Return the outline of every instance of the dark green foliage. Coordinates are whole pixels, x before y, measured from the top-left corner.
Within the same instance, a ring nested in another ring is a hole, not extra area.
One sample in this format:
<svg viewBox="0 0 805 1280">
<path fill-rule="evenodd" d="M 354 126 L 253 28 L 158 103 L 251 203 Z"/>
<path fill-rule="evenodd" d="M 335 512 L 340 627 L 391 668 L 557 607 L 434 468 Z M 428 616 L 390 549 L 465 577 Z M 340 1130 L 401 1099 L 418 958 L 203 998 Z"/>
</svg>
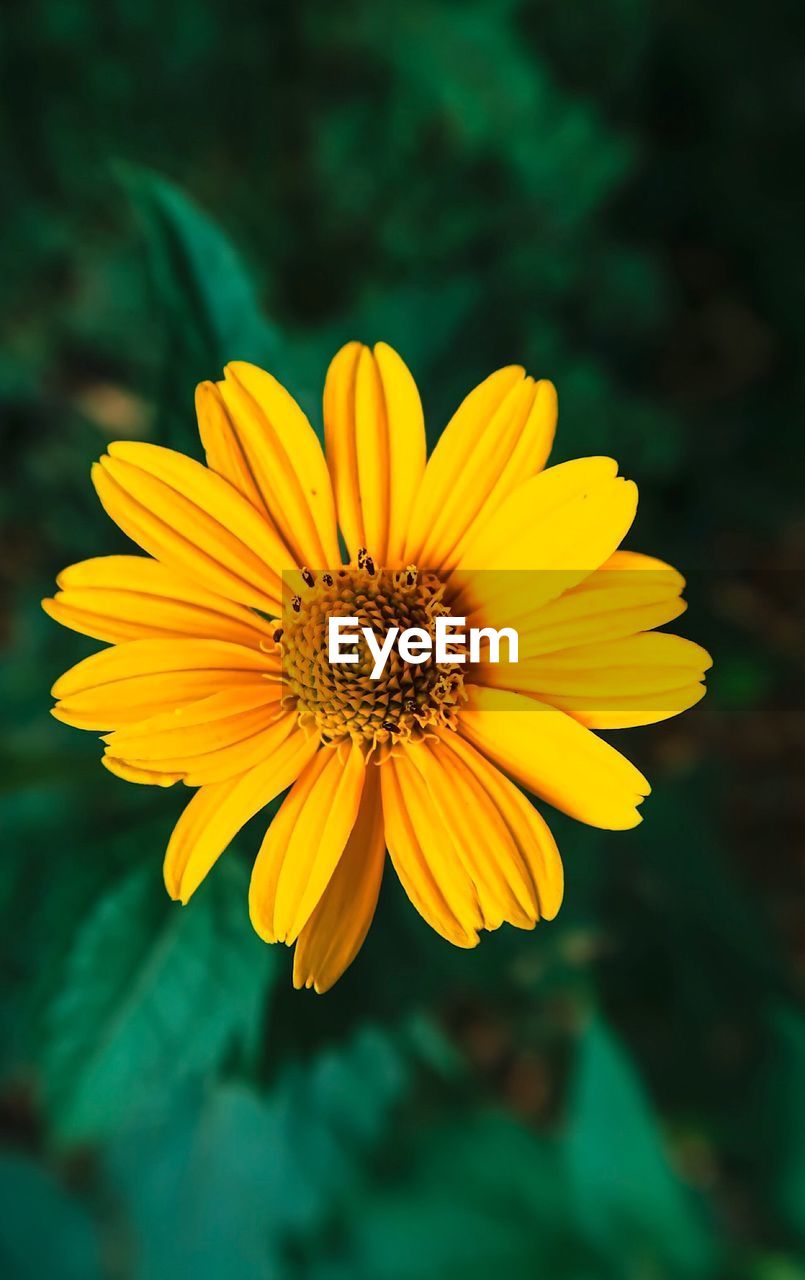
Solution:
<svg viewBox="0 0 805 1280">
<path fill-rule="evenodd" d="M 51 1280 L 94 1280 L 101 1275 L 99 1241 L 88 1214 L 50 1175 L 26 1158 L 9 1154 L 0 1157 L 0 1201 L 4 1208 L 0 1230 L 0 1267 L 7 1280 L 38 1280 L 45 1275 Z"/>
<path fill-rule="evenodd" d="M 293 1063 L 281 1072 L 268 1097 L 262 1098 L 242 1084 L 225 1084 L 200 1096 L 185 1095 L 167 1117 L 111 1145 L 105 1158 L 112 1188 L 142 1233 L 144 1248 L 139 1273 L 157 1277 L 187 1273 L 212 1278 L 228 1272 L 242 1278 L 284 1275 L 294 1251 L 305 1250 L 315 1235 L 329 1228 L 340 1212 L 354 1214 L 370 1161 L 389 1130 L 392 1112 L 409 1087 L 410 1066 L 404 1044 L 367 1027 L 338 1050 L 329 1050 L 307 1065 Z"/>
<path fill-rule="evenodd" d="M 198 896 L 198 906 L 190 912 L 154 893 L 153 865 L 137 868 L 104 896 L 82 921 L 65 962 L 59 990 L 50 1010 L 42 1061 L 44 1089 L 55 1132 L 64 1142 L 97 1138 L 133 1122 L 175 1083 L 218 1066 L 234 1045 L 242 1050 L 260 1031 L 275 956 L 261 945 L 248 924 L 245 907 L 247 881 L 240 866 L 226 862 Z"/>
<path fill-rule="evenodd" d="M 578 1050 L 571 1087 L 565 1153 L 570 1197 L 584 1236 L 605 1258 L 620 1255 L 625 1275 L 640 1266 L 641 1258 L 657 1256 L 673 1275 L 706 1275 L 712 1270 L 713 1248 L 664 1156 L 654 1117 L 631 1067 L 605 1027 L 594 1021 L 584 1034 Z"/>
<path fill-rule="evenodd" d="M 803 277 L 800 246 L 803 8 L 792 1 L 726 6 L 629 0 L 429 0 L 281 5 L 8 0 L 0 42 L 4 89 L 0 350 L 2 740 L 0 744 L 0 1030 L 0 1272 L 16 1280 L 154 1280 L 187 1275 L 238 1280 L 534 1280 L 802 1280 L 805 1275 L 805 1035 L 802 1018 L 802 566 Z M 555 924 L 486 936 L 474 953 L 451 949 L 426 928 L 388 873 L 374 930 L 353 968 L 325 999 L 291 991 L 288 953 L 263 947 L 247 924 L 247 872 L 269 814 L 255 820 L 185 909 L 165 899 L 161 855 L 187 792 L 130 786 L 101 770 L 97 742 L 48 718 L 48 686 L 95 645 L 55 627 L 37 607 L 64 563 L 129 547 L 98 509 L 87 471 L 109 439 L 141 435 L 199 455 L 192 390 L 233 358 L 264 362 L 299 398 L 318 430 L 325 364 L 343 340 L 394 343 L 420 381 L 432 444 L 460 398 L 495 366 L 517 360 L 559 385 L 558 458 L 610 452 L 642 488 L 632 545 L 678 563 L 689 579 L 690 612 L 676 625 L 715 654 L 709 699 L 681 721 L 616 739 L 653 780 L 642 827 L 624 835 L 587 830 L 549 814 L 566 862 L 566 902 Z"/>
</svg>

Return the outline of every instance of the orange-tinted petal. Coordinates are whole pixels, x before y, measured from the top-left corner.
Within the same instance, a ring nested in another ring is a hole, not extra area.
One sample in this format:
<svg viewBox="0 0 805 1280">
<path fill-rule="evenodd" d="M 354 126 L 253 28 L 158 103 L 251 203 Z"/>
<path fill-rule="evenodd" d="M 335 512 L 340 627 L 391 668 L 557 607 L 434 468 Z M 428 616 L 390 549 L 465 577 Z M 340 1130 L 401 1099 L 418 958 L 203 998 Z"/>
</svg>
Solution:
<svg viewBox="0 0 805 1280">
<path fill-rule="evenodd" d="M 380 889 L 385 859 L 385 846 L 380 799 L 380 781 L 378 769 L 370 765 L 367 770 L 357 819 L 333 874 L 316 907 L 298 937 L 294 957 L 293 980 L 296 988 L 313 987 L 319 994 L 327 991 L 351 964 L 361 947 L 372 922 Z"/>
<path fill-rule="evenodd" d="M 128 782 L 132 782 L 141 785 L 153 785 L 165 787 L 169 787 L 182 780 L 182 775 L 178 773 L 169 773 L 162 770 L 135 766 L 123 761 L 104 756 L 100 760 L 110 773 Z"/>
<path fill-rule="evenodd" d="M 245 772 L 273 753 L 297 724 L 295 711 L 282 712 L 280 701 L 283 690 L 281 683 L 229 689 L 183 708 L 173 709 L 107 735 L 106 758 L 123 761 L 135 768 L 159 769 L 180 775 L 189 786 L 205 785 Z"/>
<path fill-rule="evenodd" d="M 317 743 L 298 730 L 285 739 L 273 755 L 244 775 L 200 788 L 186 807 L 173 832 L 165 855 L 164 874 L 166 887 L 171 897 L 186 903 L 217 859 L 247 822 L 295 780 L 317 749 Z"/>
<path fill-rule="evenodd" d="M 409 759 L 408 749 L 389 757 L 381 765 L 381 788 L 386 845 L 398 876 L 411 901 L 426 921 L 447 940 L 461 947 L 474 947 L 478 941 L 478 932 L 485 925 L 476 890 L 457 851 L 449 828 L 433 804 L 422 776 Z"/>
<path fill-rule="evenodd" d="M 249 895 L 250 913 L 254 929 L 267 941 L 294 942 L 312 914 L 333 874 L 346 846 L 358 815 L 366 767 L 361 749 L 354 744 L 348 748 L 323 747 L 300 776 L 268 830 L 254 866 Z"/>
<path fill-rule="evenodd" d="M 559 910 L 563 894 L 563 870 L 560 855 L 549 827 L 530 801 L 499 769 L 459 734 L 446 731 L 442 735 L 443 747 L 459 759 L 476 781 L 480 805 L 493 805 L 507 827 L 509 837 L 529 871 L 540 918 L 553 919 Z"/>
<path fill-rule="evenodd" d="M 437 739 L 407 746 L 404 754 L 425 782 L 432 820 L 438 819 L 451 844 L 454 855 L 472 884 L 485 929 L 495 930 L 505 921 L 522 928 L 532 928 L 539 914 L 536 892 L 529 870 L 500 813 L 466 763 L 442 741 Z"/>
</svg>

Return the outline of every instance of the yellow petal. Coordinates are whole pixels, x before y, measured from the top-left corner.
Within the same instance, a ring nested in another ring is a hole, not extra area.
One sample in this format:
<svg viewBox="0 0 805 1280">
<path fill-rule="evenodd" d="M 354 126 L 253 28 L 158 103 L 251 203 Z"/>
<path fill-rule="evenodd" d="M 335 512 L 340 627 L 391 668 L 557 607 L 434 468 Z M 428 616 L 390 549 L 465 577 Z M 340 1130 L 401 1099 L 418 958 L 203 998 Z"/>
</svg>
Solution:
<svg viewBox="0 0 805 1280">
<path fill-rule="evenodd" d="M 108 771 L 126 781 L 142 785 L 155 785 L 165 787 L 171 786 L 182 779 L 182 775 L 177 773 L 168 773 L 163 771 L 134 766 L 122 761 L 103 756 L 101 761 Z"/>
<path fill-rule="evenodd" d="M 695 704 L 704 692 L 701 682 L 712 661 L 706 651 L 687 639 L 661 632 L 646 633 L 543 655 L 514 664 L 484 665 L 482 672 L 484 684 L 525 692 L 570 713 L 588 727 L 603 729 L 653 723 L 670 717 Z"/>
<path fill-rule="evenodd" d="M 146 557 L 119 555 L 86 560 L 64 570 L 56 580 L 60 589 L 54 598 L 42 602 L 45 611 L 63 625 L 103 641 L 116 642 L 139 638 L 198 637 L 226 640 L 256 646 L 272 637 L 276 626 L 253 611 L 197 586 L 188 576 Z"/>
<path fill-rule="evenodd" d="M 271 657 L 261 650 L 217 640 L 194 639 L 185 641 L 144 639 L 128 642 L 107 648 L 79 662 L 60 677 L 52 687 L 53 696 L 61 698 L 134 676 L 162 672 L 179 672 L 201 669 L 229 671 L 257 671 L 278 676 L 281 670 L 277 657 Z"/>
<path fill-rule="evenodd" d="M 400 568 L 411 510 L 424 473 L 426 448 L 422 406 L 414 380 L 398 353 L 382 342 L 372 349 L 352 341 L 338 352 L 328 370 L 324 394 L 324 416 L 327 453 L 334 480 L 339 521 L 352 560 L 361 546 L 366 548 L 379 566 Z"/>
<path fill-rule="evenodd" d="M 536 609 L 581 582 L 612 555 L 632 524 L 637 506 L 636 485 L 616 476 L 617 464 L 608 458 L 588 458 L 551 467 L 518 487 L 483 526 L 471 535 L 457 568 L 456 586 L 460 589 L 463 609 L 475 625 L 476 615 L 488 624 L 516 626 L 521 618 L 532 616 Z"/>
<path fill-rule="evenodd" d="M 424 781 L 433 815 L 439 819 L 457 858 L 473 886 L 486 930 L 495 930 L 505 921 L 522 928 L 532 928 L 539 914 L 536 891 L 528 868 L 499 811 L 466 763 L 439 739 L 407 746 L 405 755 Z"/>
<path fill-rule="evenodd" d="M 137 442 L 116 442 L 93 469 L 92 478 L 105 511 L 130 538 L 161 562 L 188 576 L 207 591 L 276 615 L 281 611 L 282 573 L 293 565 L 267 521 L 226 481 L 194 460 L 159 446 Z"/>
<path fill-rule="evenodd" d="M 84 730 L 107 731 L 134 724 L 163 712 L 166 706 L 180 707 L 211 696 L 222 690 L 263 683 L 265 678 L 260 672 L 203 670 L 156 672 L 133 676 L 82 691 L 60 700 L 50 713 L 59 721 Z"/>
<path fill-rule="evenodd" d="M 324 993 L 336 982 L 352 962 L 363 944 L 374 915 L 381 883 L 385 858 L 385 847 L 380 798 L 379 770 L 371 765 L 366 770 L 366 777 L 357 819 L 336 868 L 318 904 L 298 937 L 294 955 L 293 981 L 296 988 L 313 987 L 317 993 Z"/>
<path fill-rule="evenodd" d="M 434 570 L 450 570 L 461 559 L 466 541 L 472 530 L 482 528 L 510 493 L 544 466 L 552 445 L 557 415 L 556 391 L 551 383 L 526 377 L 522 368 L 514 366 L 498 370 L 467 396 L 443 432 L 430 460 L 414 507 L 406 550 L 406 560 Z"/>
<path fill-rule="evenodd" d="M 295 565 L 321 569 L 332 568 L 340 564 L 332 486 L 321 445 L 304 413 L 290 394 L 271 375 L 251 363 L 236 361 L 225 367 L 225 380 L 217 384 L 218 402 L 207 384 L 199 406 L 199 422 L 209 465 L 256 505 L 289 552 Z"/>
<path fill-rule="evenodd" d="M 295 780 L 317 749 L 317 744 L 299 729 L 286 738 L 272 756 L 244 775 L 200 788 L 186 807 L 173 832 L 165 855 L 164 874 L 166 887 L 171 897 L 186 903 L 217 859 L 247 822 Z"/>
<path fill-rule="evenodd" d="M 685 581 L 678 572 L 661 561 L 632 552 L 616 551 L 600 568 L 558 598 L 532 608 L 519 624 L 521 659 L 579 646 L 617 639 L 661 626 L 681 615 L 687 606 L 680 597 Z"/>
<path fill-rule="evenodd" d="M 175 708 L 107 735 L 106 758 L 125 761 L 137 768 L 155 768 L 178 774 L 191 786 L 201 785 L 247 771 L 287 736 L 296 721 L 295 713 L 280 714 L 279 705 L 283 685 L 264 682 L 263 686 L 239 688 L 223 691 L 186 707 Z"/>
<path fill-rule="evenodd" d="M 366 767 L 360 747 L 354 744 L 348 748 L 323 747 L 297 781 L 268 830 L 254 866 L 249 897 L 251 918 L 255 930 L 267 941 L 295 941 L 320 899 L 342 855 L 358 814 Z"/>
<path fill-rule="evenodd" d="M 266 718 L 275 716 L 278 702 L 282 695 L 282 684 L 262 683 L 223 691 L 190 706 L 170 709 L 137 725 L 108 734 L 105 739 L 109 747 L 118 748 L 110 754 L 133 755 L 143 759 L 158 760 L 181 754 L 192 756 L 205 753 L 238 740 L 244 735 L 241 730 L 265 724 Z"/>
<path fill-rule="evenodd" d="M 559 910 L 563 895 L 563 870 L 560 855 L 549 827 L 530 801 L 497 767 L 457 733 L 445 731 L 442 735 L 443 746 L 457 756 L 474 776 L 486 803 L 494 805 L 507 826 L 509 834 L 530 873 L 541 919 L 553 919 Z"/>
<path fill-rule="evenodd" d="M 251 770 L 281 746 L 283 742 L 294 734 L 298 727 L 298 718 L 294 709 L 282 715 L 247 738 L 240 741 L 193 758 L 187 764 L 183 780 L 188 787 L 204 786 L 224 780 L 237 774 Z M 178 763 L 179 758 L 172 758 L 167 763 L 171 769 Z M 304 729 L 305 736 L 316 738 Z"/>
<path fill-rule="evenodd" d="M 131 641 L 103 650 L 78 663 L 57 680 L 51 692 L 60 701 L 52 714 L 78 727 L 109 730 L 213 694 L 230 685 L 264 686 L 268 677 L 275 683 L 280 674 L 279 659 L 257 649 L 218 640 L 161 640 L 146 639 Z"/>
<path fill-rule="evenodd" d="M 549 701 L 590 729 L 623 729 L 653 724 L 680 714 L 692 708 L 705 696 L 706 688 L 704 684 L 693 681 L 677 689 L 658 692 L 652 694 L 608 696 L 605 707 L 583 695 L 541 696 L 540 701 Z"/>
<path fill-rule="evenodd" d="M 476 890 L 458 854 L 450 831 L 441 815 L 433 805 L 424 780 L 409 758 L 409 751 L 386 758 L 381 767 L 381 788 L 386 844 L 396 872 L 409 898 L 428 924 L 449 941 L 460 947 L 474 947 L 478 941 L 478 930 L 485 926 Z"/>
<path fill-rule="evenodd" d="M 260 727 L 243 738 L 199 754 L 190 756 L 184 754 L 160 759 L 153 766 L 147 757 L 126 756 L 125 761 L 133 768 L 157 768 L 178 774 L 187 786 L 194 787 L 225 781 L 232 777 L 246 773 L 275 753 L 295 731 L 298 725 L 297 713 L 293 710 L 267 721 L 265 716 Z"/>
<path fill-rule="evenodd" d="M 195 402 L 199 432 L 208 467 L 228 481 L 254 506 L 267 515 L 266 503 L 257 482 L 251 463 L 252 451 L 229 414 L 218 384 L 207 380 L 196 387 Z"/>
<path fill-rule="evenodd" d="M 629 829 L 642 820 L 636 809 L 651 790 L 644 776 L 616 750 L 564 712 L 521 694 L 471 685 L 459 721 L 459 731 L 488 758 L 532 792 L 581 822 L 607 829 Z"/>
</svg>

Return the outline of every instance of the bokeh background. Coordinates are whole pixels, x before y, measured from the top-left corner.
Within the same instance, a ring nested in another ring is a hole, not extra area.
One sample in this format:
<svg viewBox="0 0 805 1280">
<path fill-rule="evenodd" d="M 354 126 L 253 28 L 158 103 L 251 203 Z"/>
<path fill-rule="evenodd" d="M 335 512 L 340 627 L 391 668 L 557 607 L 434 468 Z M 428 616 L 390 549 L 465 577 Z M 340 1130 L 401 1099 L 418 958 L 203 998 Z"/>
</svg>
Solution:
<svg viewBox="0 0 805 1280">
<path fill-rule="evenodd" d="M 0 384 L 2 731 L 0 786 L 0 1027 L 0 1269 L 10 1279 L 442 1280 L 446 1277 L 566 1280 L 796 1280 L 805 1276 L 805 957 L 802 642 L 805 272 L 802 242 L 805 8 L 794 0 L 702 5 L 699 0 L 434 0 L 200 4 L 194 0 L 6 0 L 0 33 L 2 185 Z M 497 365 L 517 360 L 559 385 L 558 457 L 610 452 L 642 489 L 631 543 L 685 569 L 692 603 L 679 628 L 714 652 L 710 697 L 682 719 L 619 739 L 655 784 L 642 827 L 625 835 L 596 832 L 551 817 L 565 858 L 568 892 L 559 920 L 528 935 L 504 928 L 467 954 L 431 935 L 387 874 L 378 918 L 360 959 L 325 999 L 290 990 L 290 956 L 251 935 L 244 894 L 260 822 L 245 833 L 185 911 L 167 902 L 161 883 L 162 851 L 183 796 L 124 784 L 99 768 L 97 741 L 49 718 L 49 685 L 94 645 L 51 624 L 37 603 L 65 563 L 126 548 L 93 497 L 88 468 L 111 438 L 144 436 L 197 454 L 192 389 L 233 357 L 259 360 L 293 388 L 317 424 L 326 360 L 351 337 L 397 345 L 421 384 L 432 441 L 463 394 Z"/>
</svg>

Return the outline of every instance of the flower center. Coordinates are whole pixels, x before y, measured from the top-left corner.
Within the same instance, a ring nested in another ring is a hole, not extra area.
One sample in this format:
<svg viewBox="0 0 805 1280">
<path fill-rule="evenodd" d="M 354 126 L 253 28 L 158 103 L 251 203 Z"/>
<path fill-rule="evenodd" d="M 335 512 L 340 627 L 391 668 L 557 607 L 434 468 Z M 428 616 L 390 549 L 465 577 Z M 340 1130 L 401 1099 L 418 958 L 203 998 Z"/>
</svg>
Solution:
<svg viewBox="0 0 805 1280">
<path fill-rule="evenodd" d="M 445 587 L 434 573 L 419 573 L 414 565 L 402 570 L 376 569 L 370 557 L 361 550 L 357 568 L 344 568 L 315 575 L 303 569 L 304 587 L 284 613 L 280 638 L 284 676 L 289 692 L 296 700 L 300 723 L 315 727 L 324 741 L 360 740 L 370 747 L 418 738 L 437 726 L 454 727 L 457 709 L 464 696 L 462 671 L 453 664 L 437 664 L 432 651 L 420 664 L 405 662 L 394 646 L 378 678 L 371 679 L 375 661 L 363 636 L 355 647 L 358 663 L 330 663 L 328 649 L 329 617 L 354 617 L 359 625 L 349 631 L 370 627 L 381 644 L 391 629 L 422 628 L 433 640 L 435 619 L 450 612 L 443 599 Z"/>
</svg>

